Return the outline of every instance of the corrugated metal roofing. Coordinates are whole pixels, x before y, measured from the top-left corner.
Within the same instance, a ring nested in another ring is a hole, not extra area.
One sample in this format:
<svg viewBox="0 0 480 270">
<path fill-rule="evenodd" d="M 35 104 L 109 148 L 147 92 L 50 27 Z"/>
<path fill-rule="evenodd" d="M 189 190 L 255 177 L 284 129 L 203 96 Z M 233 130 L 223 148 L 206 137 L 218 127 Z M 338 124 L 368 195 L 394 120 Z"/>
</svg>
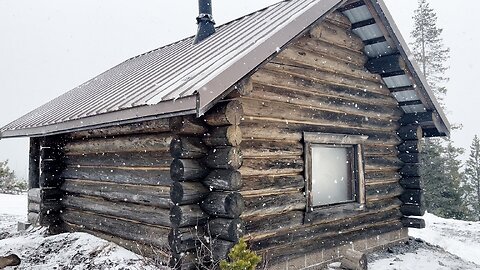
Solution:
<svg viewBox="0 0 480 270">
<path fill-rule="evenodd" d="M 329 11 L 339 7 L 345 0 L 292 0 L 281 2 L 226 24 L 218 28 L 216 33 L 199 44 L 194 45 L 191 37 L 130 59 L 109 70 L 0 129 L 2 137 L 33 136 L 63 132 L 118 123 L 124 123 L 179 114 L 202 114 L 229 88 L 271 56 L 278 52 L 295 37 Z M 353 23 L 373 18 L 370 10 L 363 5 L 344 11 Z M 378 24 L 371 24 L 353 30 L 365 40 L 383 36 Z M 374 57 L 396 51 L 385 42 L 366 45 L 367 56 Z M 392 81 L 389 87 L 396 87 L 398 82 Z M 372 0 L 373 5 L 381 5 L 384 3 Z M 402 76 L 400 84 L 407 84 Z"/>
</svg>

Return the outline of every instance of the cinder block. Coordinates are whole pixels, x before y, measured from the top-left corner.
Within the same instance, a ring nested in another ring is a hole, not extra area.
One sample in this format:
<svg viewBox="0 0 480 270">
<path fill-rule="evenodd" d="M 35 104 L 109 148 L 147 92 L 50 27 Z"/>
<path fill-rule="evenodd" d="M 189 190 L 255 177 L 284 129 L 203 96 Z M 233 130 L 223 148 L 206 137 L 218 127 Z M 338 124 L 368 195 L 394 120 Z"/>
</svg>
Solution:
<svg viewBox="0 0 480 270">
<path fill-rule="evenodd" d="M 32 224 L 28 222 L 18 222 L 17 225 L 17 230 L 20 231 L 24 231 L 28 229 Z"/>
</svg>

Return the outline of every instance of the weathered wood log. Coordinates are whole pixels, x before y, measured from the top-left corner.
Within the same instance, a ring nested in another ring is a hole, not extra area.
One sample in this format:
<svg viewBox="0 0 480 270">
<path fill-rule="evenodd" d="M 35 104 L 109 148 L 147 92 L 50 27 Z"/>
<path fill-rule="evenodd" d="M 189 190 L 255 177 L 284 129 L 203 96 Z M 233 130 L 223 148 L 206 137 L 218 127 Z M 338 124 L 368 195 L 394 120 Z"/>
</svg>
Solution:
<svg viewBox="0 0 480 270">
<path fill-rule="evenodd" d="M 422 179 L 419 177 L 402 177 L 399 182 L 401 186 L 405 188 L 406 189 L 416 189 L 420 190 L 424 189 L 424 185 Z"/>
<path fill-rule="evenodd" d="M 54 201 L 58 201 L 63 197 L 64 193 L 63 191 L 58 188 L 54 187 L 43 187 L 41 188 L 40 189 L 40 200 L 41 202 Z"/>
<path fill-rule="evenodd" d="M 215 190 L 235 191 L 240 189 L 242 185 L 242 178 L 241 173 L 235 170 L 224 170 L 220 169 L 218 170 L 214 170 L 209 173 L 209 175 L 202 180 L 203 184 L 210 189 Z"/>
<path fill-rule="evenodd" d="M 364 47 L 363 41 L 359 37 L 349 30 L 343 29 L 335 25 L 325 21 L 314 26 L 310 31 L 310 35 L 315 38 L 346 48 L 355 51 L 362 51 Z"/>
<path fill-rule="evenodd" d="M 365 66 L 367 70 L 373 73 L 382 75 L 392 73 L 401 72 L 406 70 L 406 66 L 405 62 L 400 54 L 394 54 L 392 55 L 384 56 L 376 58 L 370 59 Z"/>
<path fill-rule="evenodd" d="M 366 186 L 365 193 L 366 191 L 366 197 L 367 201 L 383 200 L 387 198 L 391 198 L 396 197 L 402 194 L 403 194 L 404 190 L 397 182 L 393 183 L 388 183 L 384 185 Z"/>
<path fill-rule="evenodd" d="M 7 256 L 0 256 L 0 269 L 3 269 L 8 266 L 16 266 L 20 265 L 21 261 L 21 260 L 18 256 L 14 254 L 11 254 Z"/>
<path fill-rule="evenodd" d="M 204 178 L 208 174 L 208 170 L 206 168 L 199 160 L 193 159 L 174 159 L 171 164 L 170 169 L 170 175 L 172 180 L 179 181 L 184 181 L 199 180 Z"/>
<path fill-rule="evenodd" d="M 40 187 L 39 183 L 40 169 L 40 139 L 38 138 L 32 138 L 34 137 L 30 138 L 29 157 L 29 170 L 28 187 L 29 189 L 38 188 Z"/>
<path fill-rule="evenodd" d="M 196 182 L 174 182 L 171 188 L 170 193 L 170 197 L 173 203 L 177 205 L 194 204 L 198 203 L 210 192 L 202 183 Z"/>
<path fill-rule="evenodd" d="M 305 185 L 304 177 L 300 174 L 295 174 L 293 175 L 268 175 L 242 176 L 243 183 L 241 191 L 250 191 L 250 192 L 258 190 L 260 191 L 266 189 L 280 189 L 278 190 L 287 189 L 302 189 Z"/>
<path fill-rule="evenodd" d="M 206 145 L 211 146 L 239 146 L 242 141 L 242 133 L 240 128 L 236 125 L 229 126 L 216 127 L 210 130 L 207 134 L 203 139 Z"/>
<path fill-rule="evenodd" d="M 258 194 L 254 196 L 244 196 L 245 205 L 245 209 L 242 214 L 242 218 L 259 215 L 272 215 L 289 212 L 290 211 L 305 209 L 306 205 L 306 199 L 302 191 L 297 190 L 292 192 L 281 194 Z"/>
<path fill-rule="evenodd" d="M 235 244 L 234 242 L 224 240 L 220 239 L 216 239 L 212 241 L 212 254 L 213 258 L 212 258 L 214 262 L 218 262 L 218 261 L 226 259 L 228 254 Z"/>
<path fill-rule="evenodd" d="M 198 135 L 200 136 L 206 133 L 208 130 L 203 121 L 193 116 L 180 116 L 178 117 L 173 117 L 169 119 L 169 122 L 170 128 L 174 133 L 182 135 Z"/>
<path fill-rule="evenodd" d="M 208 221 L 208 229 L 211 236 L 215 239 L 221 239 L 233 242 L 238 242 L 241 237 L 245 234 L 245 226 L 241 219 L 232 219 L 216 218 Z"/>
<path fill-rule="evenodd" d="M 60 159 L 63 155 L 63 149 L 60 147 L 64 147 L 61 145 L 55 145 L 51 146 L 41 146 L 40 149 L 40 156 L 42 160 L 55 160 Z"/>
<path fill-rule="evenodd" d="M 406 204 L 420 204 L 424 205 L 425 203 L 424 198 L 424 194 L 423 190 L 413 189 L 405 189 L 403 193 L 399 196 L 399 199 Z"/>
<path fill-rule="evenodd" d="M 29 212 L 27 216 L 27 218 L 28 222 L 34 225 L 34 226 L 39 224 L 40 217 L 39 213 L 31 212 Z"/>
<path fill-rule="evenodd" d="M 199 205 L 195 204 L 196 205 L 173 206 L 170 210 L 170 220 L 174 228 L 189 227 L 201 225 L 206 223 L 208 218 L 208 214 L 207 214 L 201 209 Z"/>
<path fill-rule="evenodd" d="M 405 163 L 418 163 L 420 162 L 420 158 L 419 153 L 400 153 L 398 156 L 399 159 Z"/>
<path fill-rule="evenodd" d="M 430 111 L 426 112 L 420 113 L 408 113 L 403 116 L 399 121 L 401 125 L 411 125 L 430 124 L 435 126 L 439 126 L 440 124 L 440 120 L 438 114 Z"/>
<path fill-rule="evenodd" d="M 424 219 L 412 218 L 403 217 L 401 220 L 403 225 L 406 227 L 420 229 L 422 229 L 426 227 L 425 221 Z"/>
<path fill-rule="evenodd" d="M 242 166 L 243 158 L 242 153 L 240 149 L 235 147 L 217 147 L 219 148 L 214 148 L 210 150 L 206 158 L 204 159 L 207 166 L 214 169 L 225 169 L 236 170 Z"/>
<path fill-rule="evenodd" d="M 61 215 L 62 219 L 66 222 L 85 227 L 87 229 L 97 231 L 122 238 L 129 240 L 136 241 L 142 244 L 151 245 L 160 248 L 168 248 L 168 234 L 170 230 L 169 228 L 143 224 L 142 223 L 134 222 L 124 219 L 119 219 L 107 216 L 99 215 L 83 211 L 79 211 L 67 208 Z"/>
<path fill-rule="evenodd" d="M 100 197 L 111 201 L 120 202 L 126 202 L 146 205 L 169 209 L 172 204 L 169 193 L 170 189 L 170 186 L 154 186 L 132 185 L 120 184 L 105 182 L 74 179 L 66 179 L 61 188 L 61 189 L 69 194 L 77 194 Z"/>
<path fill-rule="evenodd" d="M 211 216 L 229 218 L 238 218 L 245 208 L 244 200 L 240 193 L 234 192 L 211 192 L 200 205 L 204 212 Z"/>
<path fill-rule="evenodd" d="M 153 167 L 157 168 L 162 167 L 168 167 L 173 159 L 167 152 L 140 152 L 132 153 L 120 152 L 118 153 L 92 153 L 80 155 L 67 155 L 64 159 L 66 165 L 72 167 L 80 166 L 99 167 Z"/>
<path fill-rule="evenodd" d="M 247 95 L 253 91 L 253 87 L 252 82 L 250 78 L 246 78 L 248 79 L 243 79 L 239 82 L 235 84 L 226 91 L 229 92 L 229 93 L 226 98 L 237 98 L 242 96 Z"/>
<path fill-rule="evenodd" d="M 115 126 L 96 129 L 92 129 L 71 133 L 69 137 L 75 140 L 83 140 L 91 138 L 101 138 L 114 137 L 136 134 L 161 133 L 170 131 L 169 122 L 168 118 L 162 118 L 164 119 L 159 119 L 137 123 L 124 125 L 117 125 Z"/>
<path fill-rule="evenodd" d="M 245 217 L 241 217 L 245 224 L 245 234 L 260 234 L 268 232 L 272 232 L 284 230 L 294 230 L 295 228 L 303 226 L 304 222 L 304 210 L 299 210 L 297 211 L 293 211 L 272 215 L 256 215 Z"/>
<path fill-rule="evenodd" d="M 63 171 L 61 176 L 66 179 L 77 179 L 108 182 L 113 183 L 147 185 L 157 185 L 166 186 L 171 185 L 172 181 L 169 168 L 139 168 L 133 169 L 125 167 L 114 167 L 110 168 L 94 167 L 82 167 L 68 167 Z"/>
<path fill-rule="evenodd" d="M 242 176 L 251 176 L 255 175 L 258 176 L 263 175 L 298 174 L 303 171 L 303 166 L 304 162 L 302 157 L 290 157 L 286 158 L 278 158 L 274 159 L 262 158 L 252 158 L 244 159 L 242 167 L 239 170 Z"/>
<path fill-rule="evenodd" d="M 326 16 L 325 20 L 332 24 L 336 25 L 337 26 L 346 30 L 349 29 L 351 29 L 352 24 L 351 23 L 347 16 L 338 11 L 334 11 Z"/>
<path fill-rule="evenodd" d="M 40 213 L 41 209 L 40 211 L 40 205 L 39 203 L 31 202 L 32 201 L 28 202 L 28 212 L 31 212 Z"/>
<path fill-rule="evenodd" d="M 406 125 L 408 126 L 403 126 L 398 129 L 397 133 L 400 138 L 404 140 L 419 140 L 421 139 L 423 135 L 421 126 L 417 125 Z"/>
<path fill-rule="evenodd" d="M 394 170 L 398 170 L 399 169 L 403 166 L 403 162 L 397 157 L 393 156 L 390 157 L 386 156 L 381 156 L 377 157 L 365 157 L 365 169 L 368 170 L 382 170 L 382 168 L 389 168 Z"/>
<path fill-rule="evenodd" d="M 188 227 L 186 228 L 176 228 L 171 230 L 168 236 L 168 240 L 171 248 L 174 253 L 180 253 L 188 251 L 195 249 L 200 241 L 204 240 L 205 235 L 205 231 L 200 227 Z"/>
<path fill-rule="evenodd" d="M 235 125 L 239 124 L 241 119 L 243 116 L 243 108 L 241 102 L 236 100 L 228 101 L 219 103 L 210 110 L 205 116 L 205 121 L 208 125 L 213 126 Z"/>
<path fill-rule="evenodd" d="M 397 148 L 393 146 L 383 145 L 366 145 L 363 147 L 364 155 L 367 156 L 371 157 L 378 156 L 397 156 L 399 152 L 398 152 Z"/>
<path fill-rule="evenodd" d="M 420 175 L 420 164 L 403 164 L 405 165 L 401 168 L 400 173 L 403 177 L 419 177 Z"/>
<path fill-rule="evenodd" d="M 419 204 L 421 205 L 415 204 L 405 204 L 401 206 L 400 209 L 402 213 L 403 214 L 407 216 L 422 216 L 424 215 L 426 211 L 426 207 L 425 204 Z"/>
<path fill-rule="evenodd" d="M 361 252 L 350 249 L 349 249 L 345 251 L 345 254 L 343 254 L 343 258 L 341 260 L 341 267 L 345 269 L 354 270 L 366 270 L 368 269 L 367 262 L 367 258 L 365 254 Z"/>
<path fill-rule="evenodd" d="M 28 200 L 32 202 L 39 203 L 41 202 L 40 189 L 41 188 L 33 188 L 28 190 Z"/>
<path fill-rule="evenodd" d="M 62 200 L 62 204 L 68 207 L 66 208 L 86 211 L 97 214 L 106 215 L 110 217 L 120 218 L 142 223 L 143 224 L 159 225 L 160 226 L 170 227 L 171 223 L 170 222 L 169 216 L 170 211 L 168 209 L 118 202 L 112 202 L 93 197 L 71 196 L 65 196 Z"/>
<path fill-rule="evenodd" d="M 125 137 L 111 138 L 98 138 L 82 141 L 76 141 L 65 144 L 65 152 L 68 154 L 77 154 L 100 153 L 109 153 L 132 152 L 168 152 L 172 138 L 172 135 L 168 134 L 158 134 L 154 135 L 134 135 Z"/>
<path fill-rule="evenodd" d="M 172 157 L 179 159 L 196 159 L 203 158 L 207 153 L 208 149 L 199 138 L 185 137 L 174 137 L 170 145 L 170 153 Z"/>
<path fill-rule="evenodd" d="M 406 153 L 419 153 L 421 150 L 421 145 L 420 141 L 416 140 L 409 140 L 411 141 L 406 141 L 401 144 L 397 147 L 399 152 Z"/>
<path fill-rule="evenodd" d="M 240 145 L 242 152 L 244 158 L 263 157 L 270 157 L 293 156 L 301 156 L 303 153 L 303 144 L 299 142 L 282 141 L 266 140 L 244 140 Z"/>
</svg>

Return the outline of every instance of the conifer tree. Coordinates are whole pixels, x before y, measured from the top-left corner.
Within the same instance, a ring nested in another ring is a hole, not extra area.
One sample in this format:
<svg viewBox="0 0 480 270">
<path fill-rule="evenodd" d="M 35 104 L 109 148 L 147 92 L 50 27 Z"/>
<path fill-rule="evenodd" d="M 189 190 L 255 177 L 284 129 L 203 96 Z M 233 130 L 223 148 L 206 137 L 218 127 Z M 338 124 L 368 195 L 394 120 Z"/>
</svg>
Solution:
<svg viewBox="0 0 480 270">
<path fill-rule="evenodd" d="M 464 191 L 465 189 L 465 200 L 469 208 L 472 212 L 470 219 L 476 220 L 480 220 L 480 140 L 476 134 L 470 147 L 470 152 L 468 160 L 466 161 L 465 174 Z"/>
</svg>

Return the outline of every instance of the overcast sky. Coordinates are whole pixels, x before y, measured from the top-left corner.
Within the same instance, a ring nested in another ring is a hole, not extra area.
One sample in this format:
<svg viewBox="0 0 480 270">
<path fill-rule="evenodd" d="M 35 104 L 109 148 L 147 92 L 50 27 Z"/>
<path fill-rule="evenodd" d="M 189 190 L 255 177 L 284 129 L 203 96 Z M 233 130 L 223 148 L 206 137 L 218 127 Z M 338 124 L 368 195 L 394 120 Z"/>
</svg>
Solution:
<svg viewBox="0 0 480 270">
<path fill-rule="evenodd" d="M 0 0 L 0 126 L 6 124 L 130 57 L 137 55 L 194 34 L 196 30 L 195 18 L 198 12 L 196 0 L 173 1 L 151 0 Z M 480 127 L 477 123 L 476 116 L 480 115 L 480 91 L 476 89 L 476 76 L 480 75 L 479 58 L 476 47 L 479 42 L 475 28 L 476 22 L 470 11 L 480 9 L 480 2 L 468 0 L 444 1 L 431 1 L 431 5 L 437 11 L 440 26 L 444 28 L 444 37 L 446 45 L 451 48 L 450 70 L 447 75 L 452 79 L 448 84 L 449 92 L 446 102 L 449 112 L 448 116 L 451 122 L 464 124 L 463 130 L 455 133 L 453 137 L 458 146 L 468 148 L 474 134 L 480 134 Z M 277 2 L 278 0 L 213 1 L 214 17 L 218 25 Z M 22 177 L 26 177 L 28 169 L 28 139 L 2 139 L 0 143 L 0 160 L 9 159 L 11 167 Z M 404 36 L 408 41 L 412 23 L 412 16 L 417 0 L 385 0 Z"/>
</svg>

